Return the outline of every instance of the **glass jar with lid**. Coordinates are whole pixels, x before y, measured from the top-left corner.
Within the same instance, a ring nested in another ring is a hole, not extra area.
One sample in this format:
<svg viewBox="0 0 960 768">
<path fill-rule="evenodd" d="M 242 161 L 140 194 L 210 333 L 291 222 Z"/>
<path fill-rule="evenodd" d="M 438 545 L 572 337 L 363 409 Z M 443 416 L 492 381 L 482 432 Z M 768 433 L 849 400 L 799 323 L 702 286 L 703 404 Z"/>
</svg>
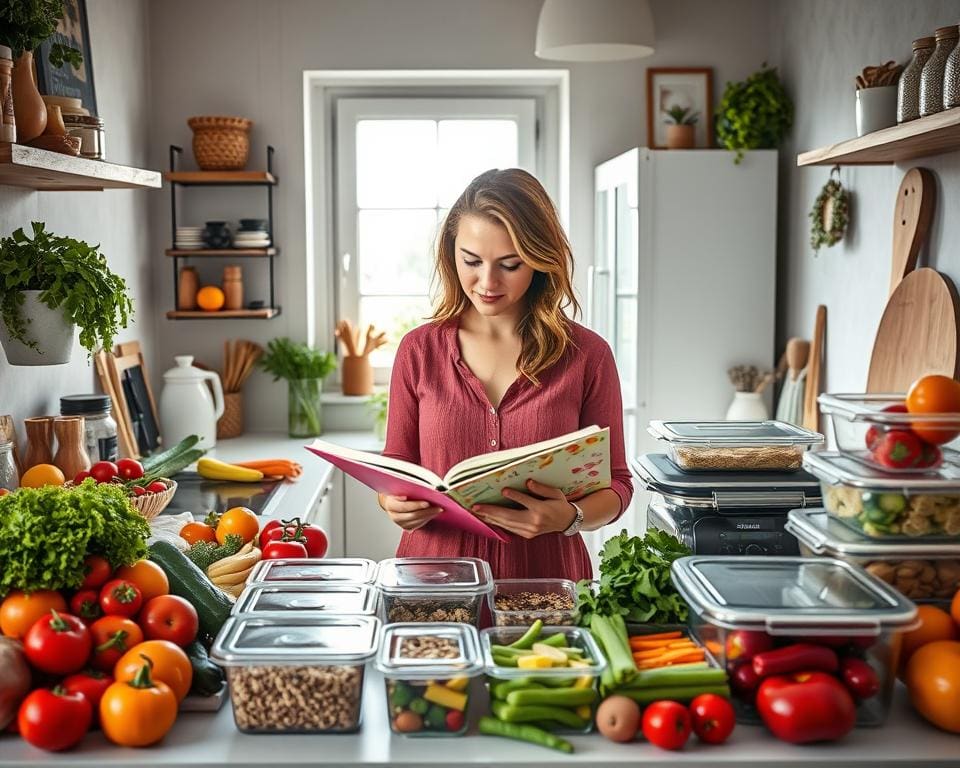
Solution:
<svg viewBox="0 0 960 768">
<path fill-rule="evenodd" d="M 0 441 L 0 488 L 10 491 L 15 490 L 19 485 L 19 477 L 13 455 L 13 443 L 9 441 L 5 442 Z"/>
<path fill-rule="evenodd" d="M 85 421 L 84 444 L 91 463 L 99 461 L 116 461 L 118 454 L 117 424 L 111 415 L 111 401 L 109 396 L 96 394 L 84 394 L 60 397 L 61 416 L 83 416 Z"/>
</svg>

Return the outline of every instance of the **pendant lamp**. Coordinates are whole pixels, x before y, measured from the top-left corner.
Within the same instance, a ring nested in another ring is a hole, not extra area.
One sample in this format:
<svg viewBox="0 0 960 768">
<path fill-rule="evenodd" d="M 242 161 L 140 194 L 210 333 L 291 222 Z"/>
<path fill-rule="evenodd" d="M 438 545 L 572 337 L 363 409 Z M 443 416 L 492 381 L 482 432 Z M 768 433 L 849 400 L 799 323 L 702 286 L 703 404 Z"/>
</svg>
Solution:
<svg viewBox="0 0 960 768">
<path fill-rule="evenodd" d="M 646 57 L 654 53 L 654 24 L 649 0 L 544 0 L 537 27 L 535 55 L 541 59 L 578 62 L 612 61 Z"/>
</svg>

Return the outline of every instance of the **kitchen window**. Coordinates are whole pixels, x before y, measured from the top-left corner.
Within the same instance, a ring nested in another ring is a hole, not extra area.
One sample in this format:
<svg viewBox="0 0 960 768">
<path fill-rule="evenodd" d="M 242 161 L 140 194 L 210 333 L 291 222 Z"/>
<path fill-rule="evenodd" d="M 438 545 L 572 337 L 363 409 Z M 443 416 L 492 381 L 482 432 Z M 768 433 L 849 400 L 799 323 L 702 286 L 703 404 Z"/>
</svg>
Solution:
<svg viewBox="0 0 960 768">
<path fill-rule="evenodd" d="M 371 354 L 378 384 L 387 382 L 397 343 L 404 333 L 421 323 L 430 311 L 435 239 L 449 208 L 472 178 L 490 168 L 522 167 L 537 176 L 537 98 L 341 98 L 336 101 L 335 161 L 336 165 L 336 318 L 347 317 L 364 329 L 369 322 L 388 333 L 389 344 Z"/>
</svg>

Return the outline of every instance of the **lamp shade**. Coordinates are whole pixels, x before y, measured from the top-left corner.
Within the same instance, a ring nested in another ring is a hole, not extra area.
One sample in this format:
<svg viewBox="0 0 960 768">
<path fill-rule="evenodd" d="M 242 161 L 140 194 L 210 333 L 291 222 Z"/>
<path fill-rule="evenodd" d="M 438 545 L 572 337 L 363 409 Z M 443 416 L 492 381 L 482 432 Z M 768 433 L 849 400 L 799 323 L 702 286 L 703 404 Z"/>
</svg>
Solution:
<svg viewBox="0 0 960 768">
<path fill-rule="evenodd" d="M 585 62 L 612 61 L 645 57 L 654 53 L 654 24 L 649 0 L 544 0 L 538 22 L 535 50 L 536 57 L 551 60 Z"/>
</svg>

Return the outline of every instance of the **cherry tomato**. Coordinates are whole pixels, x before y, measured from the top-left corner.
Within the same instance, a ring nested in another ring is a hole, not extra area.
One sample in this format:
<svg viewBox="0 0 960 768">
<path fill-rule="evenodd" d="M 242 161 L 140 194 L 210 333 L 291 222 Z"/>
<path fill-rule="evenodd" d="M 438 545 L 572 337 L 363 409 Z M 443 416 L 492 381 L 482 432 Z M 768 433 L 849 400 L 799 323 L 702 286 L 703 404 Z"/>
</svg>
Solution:
<svg viewBox="0 0 960 768">
<path fill-rule="evenodd" d="M 673 701 L 657 701 L 647 707 L 643 714 L 642 729 L 645 738 L 651 743 L 660 748 L 671 750 L 680 749 L 686 743 L 691 731 L 691 722 L 689 713 L 683 705 Z"/>
<path fill-rule="evenodd" d="M 108 483 L 118 476 L 118 467 L 114 462 L 108 461 L 99 461 L 90 468 L 90 475 L 99 483 Z"/>
<path fill-rule="evenodd" d="M 85 669 L 83 671 L 67 677 L 61 683 L 65 690 L 71 693 L 79 693 L 85 697 L 91 705 L 94 723 L 98 720 L 99 703 L 105 691 L 114 681 L 112 676 L 102 671 L 94 669 Z"/>
<path fill-rule="evenodd" d="M 104 616 L 91 625 L 90 630 L 93 642 L 93 656 L 91 660 L 91 665 L 100 670 L 112 671 L 118 660 L 131 648 L 143 642 L 144 636 L 141 627 L 130 619 L 119 616 Z"/>
<path fill-rule="evenodd" d="M 876 696 L 880 689 L 880 682 L 877 674 L 870 664 L 863 660 L 855 657 L 843 658 L 840 667 L 840 676 L 849 691 L 857 699 L 867 699 Z"/>
<path fill-rule="evenodd" d="M 138 612 L 142 604 L 142 595 L 139 589 L 132 582 L 122 579 L 114 579 L 103 586 L 100 593 L 100 601 L 101 607 L 105 615 L 117 615 L 127 617 L 132 617 Z"/>
<path fill-rule="evenodd" d="M 112 568 L 108 560 L 100 555 L 88 555 L 84 560 L 84 578 L 80 588 L 94 588 L 99 589 L 109 580 L 112 573 Z"/>
<path fill-rule="evenodd" d="M 920 463 L 922 451 L 922 445 L 921 441 L 914 432 L 898 429 L 885 432 L 873 452 L 874 457 L 883 467 L 898 468 L 914 468 Z"/>
<path fill-rule="evenodd" d="M 191 545 L 199 541 L 204 541 L 214 543 L 216 542 L 215 529 L 203 523 L 196 522 L 192 522 L 184 525 L 179 532 L 180 537 Z"/>
<path fill-rule="evenodd" d="M 92 720 L 92 709 L 89 701 L 80 692 L 70 693 L 59 686 L 53 690 L 43 689 L 34 690 L 21 703 L 18 713 L 18 731 L 28 743 L 39 748 L 51 751 L 58 751 L 68 749 L 80 742 L 88 730 Z"/>
<path fill-rule="evenodd" d="M 167 486 L 161 481 L 157 480 L 153 481 L 146 486 L 146 492 L 151 493 L 161 493 L 167 491 Z"/>
<path fill-rule="evenodd" d="M 133 485 L 130 490 L 136 498 L 137 497 L 142 496 L 148 493 L 147 489 L 142 486 L 138 485 Z"/>
<path fill-rule="evenodd" d="M 50 614 L 37 620 L 24 636 L 24 650 L 28 660 L 36 669 L 56 675 L 68 675 L 76 672 L 83 668 L 90 654 L 92 643 L 91 635 L 85 624 L 78 618 L 69 614 L 61 614 L 52 610 Z"/>
<path fill-rule="evenodd" d="M 144 606 L 138 619 L 147 639 L 167 640 L 181 647 L 185 647 L 195 640 L 199 629 L 198 613 L 193 605 L 184 598 L 174 595 L 165 595 L 151 598 Z"/>
<path fill-rule="evenodd" d="M 307 552 L 306 547 L 302 543 L 295 541 L 271 541 L 267 543 L 262 552 L 263 559 L 280 559 L 303 558 L 307 558 Z"/>
<path fill-rule="evenodd" d="M 121 458 L 116 463 L 119 476 L 126 480 L 130 480 L 139 478 L 144 476 L 144 470 L 143 466 L 140 462 L 130 458 Z"/>
<path fill-rule="evenodd" d="M 879 444 L 885 430 L 884 426 L 871 425 L 866 433 L 865 440 L 866 447 L 870 452 L 874 451 Z M 903 404 L 893 404 L 884 408 L 882 412 L 891 413 L 907 413 L 907 407 Z"/>
<path fill-rule="evenodd" d="M 736 719 L 733 707 L 727 699 L 715 694 L 700 694 L 690 704 L 691 723 L 693 731 L 701 741 L 711 744 L 720 744 L 727 740 L 734 728 Z"/>
<path fill-rule="evenodd" d="M 75 475 L 73 479 L 73 485 L 79 485 L 82 481 L 91 476 L 90 472 L 87 470 L 82 470 Z"/>
<path fill-rule="evenodd" d="M 279 529 L 282 530 L 283 524 L 279 519 L 271 519 L 262 528 L 259 535 L 259 545 L 261 549 L 272 539 L 269 535 L 272 531 Z"/>
<path fill-rule="evenodd" d="M 71 598 L 69 605 L 71 613 L 79 618 L 88 626 L 102 615 L 102 611 L 99 604 L 99 592 L 94 589 L 86 589 L 78 592 Z"/>
</svg>

